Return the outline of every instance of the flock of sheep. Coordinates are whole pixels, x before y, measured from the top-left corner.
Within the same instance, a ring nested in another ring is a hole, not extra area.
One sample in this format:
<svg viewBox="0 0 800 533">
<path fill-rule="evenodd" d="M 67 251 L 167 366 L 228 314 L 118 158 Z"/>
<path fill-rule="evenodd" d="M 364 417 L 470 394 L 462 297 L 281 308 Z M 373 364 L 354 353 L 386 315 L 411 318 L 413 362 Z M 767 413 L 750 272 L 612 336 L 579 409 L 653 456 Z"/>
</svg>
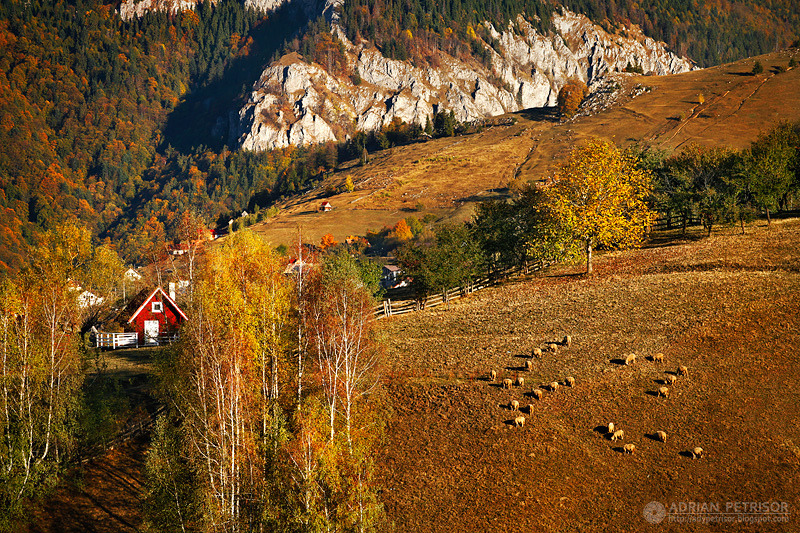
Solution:
<svg viewBox="0 0 800 533">
<path fill-rule="evenodd" d="M 529 395 L 540 401 L 543 397 L 546 390 L 553 393 L 557 391 L 560 386 L 560 381 L 552 381 L 547 385 L 543 385 L 534 389 Z M 624 431 L 611 422 L 607 426 L 607 431 L 605 435 L 611 441 L 624 440 Z M 671 386 L 677 381 L 678 376 L 688 376 L 688 368 L 680 365 L 675 373 L 667 373 L 662 382 Z M 525 382 L 524 377 L 518 376 L 513 379 L 503 377 L 501 384 L 503 389 L 522 388 Z M 533 348 L 531 358 L 540 358 L 547 352 L 554 354 L 558 352 L 558 344 L 550 343 L 544 348 Z M 660 386 L 656 393 L 657 397 L 669 398 L 670 390 L 668 386 Z M 520 402 L 513 398 L 506 407 L 512 411 L 521 412 Z M 701 458 L 704 450 L 698 446 L 685 454 L 695 458 Z M 659 430 L 655 432 L 654 438 L 662 443 L 667 441 L 667 432 Z M 657 353 L 648 358 L 655 363 L 665 363 L 665 357 L 663 353 Z M 630 366 L 636 363 L 637 354 L 629 354 L 624 359 L 624 365 Z M 519 415 L 513 421 L 514 427 L 524 427 L 526 420 L 525 416 Z M 624 453 L 633 454 L 636 449 L 635 444 L 627 443 L 621 448 Z M 563 379 L 563 385 L 570 387 L 575 387 L 575 380 L 573 376 L 568 376 Z M 572 346 L 572 336 L 566 335 L 560 345 L 567 347 Z M 533 359 L 526 359 L 524 369 L 529 372 L 533 370 Z M 489 382 L 495 382 L 498 376 L 497 371 L 493 369 L 489 374 Z M 529 404 L 522 410 L 527 410 L 528 416 L 533 413 L 534 406 Z"/>
</svg>

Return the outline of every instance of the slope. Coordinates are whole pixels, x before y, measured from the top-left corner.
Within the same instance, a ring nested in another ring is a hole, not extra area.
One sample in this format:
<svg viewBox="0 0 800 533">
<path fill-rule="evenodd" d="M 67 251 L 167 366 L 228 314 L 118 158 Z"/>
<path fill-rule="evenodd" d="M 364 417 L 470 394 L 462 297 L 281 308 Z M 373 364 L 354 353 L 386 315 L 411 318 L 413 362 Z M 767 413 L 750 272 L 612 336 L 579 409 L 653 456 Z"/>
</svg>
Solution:
<svg viewBox="0 0 800 533">
<path fill-rule="evenodd" d="M 792 55 L 800 55 L 797 49 L 757 57 L 765 67 L 764 75 L 750 76 L 755 58 L 708 69 L 664 77 L 619 75 L 617 92 L 600 95 L 586 106 L 596 106 L 597 112 L 560 123 L 551 110 L 530 110 L 513 115 L 514 124 L 496 125 L 474 135 L 442 139 L 394 148 L 378 153 L 363 167 L 353 161 L 343 164 L 318 187 L 301 196 L 278 204 L 280 214 L 254 228 L 276 245 L 293 241 L 299 224 L 309 242 L 318 242 L 322 235 L 330 233 L 338 240 L 390 225 L 414 212 L 418 217 L 428 213 L 447 219 L 468 219 L 475 202 L 505 193 L 508 183 L 544 179 L 557 168 L 572 146 L 594 136 L 609 139 L 623 146 L 641 142 L 668 150 L 679 150 L 689 143 L 742 149 L 778 120 L 800 120 L 800 68 L 778 73 L 778 67 L 786 68 Z M 324 197 L 334 206 L 333 212 L 318 213 L 318 206 Z M 342 192 L 347 175 L 351 176 L 355 186 L 354 192 Z"/>
</svg>

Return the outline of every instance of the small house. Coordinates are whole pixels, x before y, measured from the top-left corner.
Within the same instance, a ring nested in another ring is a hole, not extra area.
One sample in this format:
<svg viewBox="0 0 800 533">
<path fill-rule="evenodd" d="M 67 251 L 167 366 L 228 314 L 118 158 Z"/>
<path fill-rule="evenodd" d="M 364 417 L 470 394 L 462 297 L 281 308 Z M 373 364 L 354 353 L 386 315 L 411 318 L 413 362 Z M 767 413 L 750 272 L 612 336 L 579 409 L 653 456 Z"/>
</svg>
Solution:
<svg viewBox="0 0 800 533">
<path fill-rule="evenodd" d="M 384 265 L 382 271 L 382 278 L 381 282 L 384 288 L 391 288 L 397 285 L 400 275 L 402 271 L 400 267 L 396 265 Z"/>
<path fill-rule="evenodd" d="M 124 280 L 130 282 L 134 282 L 142 280 L 142 275 L 133 268 L 131 266 L 124 274 Z"/>
<path fill-rule="evenodd" d="M 126 330 L 137 332 L 137 345 L 156 345 L 161 343 L 165 340 L 173 340 L 177 335 L 178 330 L 187 317 L 175 302 L 160 286 L 154 289 L 144 289 L 137 294 L 120 314 L 117 319 Z"/>
<path fill-rule="evenodd" d="M 320 206 L 320 211 L 324 212 L 328 212 L 332 210 L 333 210 L 333 208 L 332 204 L 328 201 L 324 201 Z"/>
</svg>

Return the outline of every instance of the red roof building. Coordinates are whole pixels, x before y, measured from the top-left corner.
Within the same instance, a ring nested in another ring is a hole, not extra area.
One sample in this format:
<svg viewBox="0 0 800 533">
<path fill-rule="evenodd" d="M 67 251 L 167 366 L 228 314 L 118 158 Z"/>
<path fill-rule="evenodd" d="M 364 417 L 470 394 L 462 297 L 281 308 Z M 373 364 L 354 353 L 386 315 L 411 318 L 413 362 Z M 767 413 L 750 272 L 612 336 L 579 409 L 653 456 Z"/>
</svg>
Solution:
<svg viewBox="0 0 800 533">
<path fill-rule="evenodd" d="M 134 297 L 119 317 L 119 321 L 123 323 L 126 329 L 137 331 L 139 345 L 154 345 L 159 344 L 160 338 L 169 337 L 174 337 L 187 317 L 175 302 L 160 286 L 152 290 L 145 289 Z"/>
</svg>

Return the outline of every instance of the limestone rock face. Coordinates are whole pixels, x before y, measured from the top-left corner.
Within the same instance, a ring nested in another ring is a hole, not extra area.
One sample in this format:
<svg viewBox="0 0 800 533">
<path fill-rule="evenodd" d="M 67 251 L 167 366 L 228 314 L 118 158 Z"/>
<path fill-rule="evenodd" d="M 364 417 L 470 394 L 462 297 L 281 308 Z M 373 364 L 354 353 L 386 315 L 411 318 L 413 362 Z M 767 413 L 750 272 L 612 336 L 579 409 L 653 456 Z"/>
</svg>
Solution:
<svg viewBox="0 0 800 533">
<path fill-rule="evenodd" d="M 129 20 L 135 17 L 141 17 L 148 12 L 153 11 L 162 11 L 172 13 L 177 13 L 184 10 L 190 9 L 194 9 L 200 0 L 123 0 L 119 7 L 119 15 L 122 20 Z"/>
<path fill-rule="evenodd" d="M 610 34 L 581 15 L 566 12 L 553 16 L 555 33 L 542 36 L 521 17 L 516 22 L 517 29 L 500 30 L 487 23 L 485 28 L 499 43 L 499 53 L 484 43 L 491 56 L 490 67 L 475 61 L 464 61 L 441 53 L 436 67 L 417 67 L 408 62 L 386 58 L 376 48 L 364 43 L 351 43 L 333 26 L 346 45 L 347 70 L 334 75 L 317 64 L 308 64 L 297 54 L 285 56 L 265 70 L 253 87 L 248 101 L 239 112 L 238 138 L 229 140 L 250 151 L 344 139 L 357 131 L 374 131 L 391 123 L 395 118 L 424 126 L 429 117 L 441 110 L 453 111 L 459 121 L 472 121 L 522 109 L 555 105 L 559 90 L 570 77 L 580 78 L 592 89 L 600 87 L 609 74 L 623 70 L 628 64 L 639 66 L 647 73 L 662 74 L 685 72 L 693 68 L 692 63 L 669 52 L 665 45 L 645 36 L 636 28 L 625 28 L 624 35 Z M 330 14 L 341 0 L 317 0 Z M 361 80 L 358 86 L 352 82 L 356 69 Z M 246 0 L 258 4 L 276 0 Z"/>
</svg>

